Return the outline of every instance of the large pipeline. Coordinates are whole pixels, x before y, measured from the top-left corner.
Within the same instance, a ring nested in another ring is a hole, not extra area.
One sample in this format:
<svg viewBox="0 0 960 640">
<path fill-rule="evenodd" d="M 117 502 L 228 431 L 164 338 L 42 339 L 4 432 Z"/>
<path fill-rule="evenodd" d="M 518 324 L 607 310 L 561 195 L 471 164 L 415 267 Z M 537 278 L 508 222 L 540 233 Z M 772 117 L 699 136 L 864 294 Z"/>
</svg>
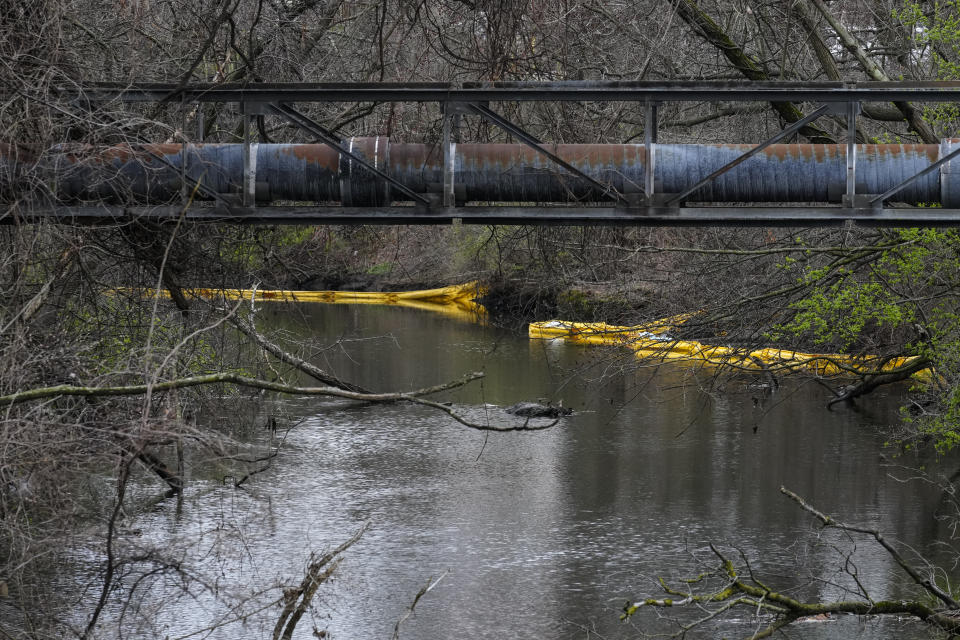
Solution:
<svg viewBox="0 0 960 640">
<path fill-rule="evenodd" d="M 216 194 L 239 194 L 243 184 L 243 144 L 157 144 L 153 145 L 58 149 L 31 161 L 8 145 L 0 145 L 0 194 L 11 192 L 26 173 L 41 177 L 53 199 L 60 202 L 96 201 L 162 203 L 177 199 L 182 193 L 181 173 Z M 346 206 L 382 206 L 408 198 L 345 155 L 324 144 L 252 144 L 250 164 L 258 202 L 282 201 L 340 203 Z M 713 203 L 764 202 L 839 202 L 846 187 L 846 145 L 772 145 L 693 193 L 687 201 Z M 559 167 L 534 150 L 519 144 L 456 144 L 454 151 L 454 179 L 458 201 L 495 203 L 609 202 L 609 195 Z M 416 193 L 439 192 L 443 180 L 441 148 L 437 145 L 392 143 L 385 137 L 347 139 L 343 145 Z M 946 140 L 939 145 L 899 144 L 857 145 L 857 193 L 880 194 L 926 168 L 960 144 L 960 140 Z M 549 149 L 588 175 L 622 193 L 641 193 L 647 156 L 643 145 L 572 144 L 548 145 Z M 658 193 L 678 193 L 745 152 L 753 145 L 655 145 L 655 178 Z M 953 160 L 917 180 L 892 199 L 910 203 L 940 203 L 945 207 L 960 207 L 960 171 L 952 171 Z"/>
</svg>

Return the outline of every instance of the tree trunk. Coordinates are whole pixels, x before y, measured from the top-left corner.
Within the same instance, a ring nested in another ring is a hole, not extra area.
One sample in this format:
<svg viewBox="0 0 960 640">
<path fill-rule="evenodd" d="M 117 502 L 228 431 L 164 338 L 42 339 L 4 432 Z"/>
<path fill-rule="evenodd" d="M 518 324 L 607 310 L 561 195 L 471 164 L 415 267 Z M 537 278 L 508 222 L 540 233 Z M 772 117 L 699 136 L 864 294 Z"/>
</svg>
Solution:
<svg viewBox="0 0 960 640">
<path fill-rule="evenodd" d="M 808 0 L 819 11 L 831 26 L 844 46 L 858 61 L 869 77 L 876 81 L 890 81 L 889 77 L 867 54 L 854 37 L 829 10 L 824 4 L 822 0 Z M 894 106 L 902 113 L 904 118 L 926 144 L 935 144 L 939 142 L 931 127 L 925 122 L 915 108 L 909 102 L 893 102 Z"/>
<path fill-rule="evenodd" d="M 724 55 L 738 71 L 751 81 L 771 81 L 769 75 L 763 71 L 758 63 L 729 37 L 713 19 L 700 8 L 694 0 L 680 0 L 676 7 L 678 15 Z M 770 102 L 771 106 L 785 122 L 792 123 L 802 119 L 805 115 L 795 104 L 788 102 Z M 812 143 L 835 144 L 836 140 L 826 131 L 809 123 L 798 132 Z"/>
</svg>

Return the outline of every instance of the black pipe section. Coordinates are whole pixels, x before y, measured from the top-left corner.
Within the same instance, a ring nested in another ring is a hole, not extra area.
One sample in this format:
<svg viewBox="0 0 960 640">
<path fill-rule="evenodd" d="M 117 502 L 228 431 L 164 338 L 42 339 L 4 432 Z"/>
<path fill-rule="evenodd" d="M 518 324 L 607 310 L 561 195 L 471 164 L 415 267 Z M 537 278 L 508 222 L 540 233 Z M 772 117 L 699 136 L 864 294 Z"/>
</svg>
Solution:
<svg viewBox="0 0 960 640">
<path fill-rule="evenodd" d="M 155 204 L 174 201 L 198 182 L 204 187 L 195 196 L 242 194 L 244 182 L 243 144 L 159 144 L 100 148 L 57 147 L 36 159 L 10 145 L 0 145 L 0 194 L 14 193 L 18 184 L 44 184 L 54 202 L 98 201 Z M 312 202 L 367 207 L 384 206 L 403 199 L 398 190 L 351 159 L 322 144 L 252 144 L 251 152 L 252 195 L 260 202 Z M 768 147 L 690 195 L 688 202 L 717 203 L 777 202 L 820 203 L 839 202 L 846 189 L 846 145 L 793 144 Z M 570 173 L 526 146 L 513 144 L 455 144 L 454 179 L 458 201 L 523 204 L 610 202 L 593 184 Z M 442 151 L 439 145 L 392 143 L 385 137 L 345 139 L 344 146 L 416 193 L 440 193 L 443 182 Z M 857 145 L 857 194 L 880 194 L 925 169 L 960 145 L 960 140 L 945 140 L 941 145 L 897 144 Z M 647 154 L 643 145 L 597 144 L 547 145 L 550 150 L 584 173 L 624 194 L 642 194 Z M 656 144 L 655 180 L 658 193 L 678 193 L 750 149 L 753 145 L 698 145 Z M 898 201 L 960 207 L 960 171 L 953 160 L 922 177 L 891 199 Z M 43 181 L 24 182 L 32 176 Z"/>
</svg>

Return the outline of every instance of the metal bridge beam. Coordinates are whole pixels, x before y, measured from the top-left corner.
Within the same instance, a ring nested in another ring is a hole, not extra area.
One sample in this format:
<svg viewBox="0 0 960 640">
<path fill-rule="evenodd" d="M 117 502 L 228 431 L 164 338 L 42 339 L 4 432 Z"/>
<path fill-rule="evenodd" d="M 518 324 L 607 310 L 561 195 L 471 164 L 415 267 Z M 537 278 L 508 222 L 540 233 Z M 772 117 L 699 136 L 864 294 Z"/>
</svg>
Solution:
<svg viewBox="0 0 960 640">
<path fill-rule="evenodd" d="M 618 226 L 738 226 L 795 227 L 853 225 L 871 227 L 960 226 L 960 209 L 922 208 L 896 208 L 886 209 L 839 207 L 691 207 L 687 208 L 639 207 L 557 207 L 467 206 L 454 209 L 423 210 L 417 207 L 348 207 L 270 206 L 252 207 L 194 206 L 185 211 L 179 206 L 128 207 L 110 206 L 65 206 L 56 208 L 0 212 L 0 223 L 8 224 L 54 220 L 61 223 L 94 225 L 128 223 L 140 220 L 175 221 L 182 215 L 187 219 L 198 222 L 252 224 L 429 224 L 449 224 L 458 218 L 465 224 L 512 224 Z"/>
<path fill-rule="evenodd" d="M 633 101 L 638 102 L 795 101 L 823 103 L 827 102 L 872 101 L 954 102 L 960 99 L 960 81 L 890 82 L 860 82 L 855 84 L 838 82 L 619 82 L 562 81 L 555 82 L 375 83 L 256 83 L 193 84 L 182 87 L 172 83 L 96 83 L 79 88 L 71 87 L 54 88 L 53 92 L 87 102 L 159 102 L 175 100 L 194 102 L 357 102 L 432 102 L 549 101 Z"/>
</svg>

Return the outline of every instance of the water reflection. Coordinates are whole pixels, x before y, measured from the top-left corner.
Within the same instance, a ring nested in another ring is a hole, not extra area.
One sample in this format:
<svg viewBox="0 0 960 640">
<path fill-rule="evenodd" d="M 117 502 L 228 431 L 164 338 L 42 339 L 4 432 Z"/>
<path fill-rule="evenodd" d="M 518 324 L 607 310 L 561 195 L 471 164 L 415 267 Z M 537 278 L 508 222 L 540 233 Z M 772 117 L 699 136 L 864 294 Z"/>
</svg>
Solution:
<svg viewBox="0 0 960 640">
<path fill-rule="evenodd" d="M 478 637 L 535 638 L 584 637 L 584 626 L 611 638 L 675 629 L 652 613 L 633 620 L 640 629 L 617 623 L 618 610 L 629 597 L 659 593 L 655 577 L 686 578 L 715 563 L 706 544 L 735 544 L 749 557 L 765 578 L 804 597 L 838 597 L 840 559 L 825 545 L 811 546 L 812 520 L 777 492 L 785 484 L 825 511 L 851 522 L 874 525 L 922 550 L 943 534 L 931 516 L 938 496 L 927 486 L 895 482 L 878 459 L 882 437 L 873 424 L 896 419 L 897 397 L 871 398 L 871 416 L 845 409 L 824 411 L 822 393 L 811 387 L 789 387 L 760 403 L 745 382 L 742 390 L 710 395 L 684 385 L 681 370 L 644 371 L 584 383 L 569 374 L 599 352 L 572 345 L 547 343 L 414 310 L 364 306 L 302 305 L 261 311 L 261 324 L 342 347 L 314 353 L 316 363 L 343 378 L 376 390 L 418 388 L 457 378 L 467 371 L 484 370 L 486 379 L 447 396 L 492 421 L 507 419 L 499 407 L 546 397 L 578 410 L 551 431 L 486 435 L 472 431 L 427 408 L 401 405 L 361 406 L 307 399 L 284 400 L 284 409 L 306 418 L 288 437 L 280 461 L 249 484 L 249 494 L 196 479 L 190 486 L 182 519 L 175 519 L 173 504 L 140 516 L 141 528 L 158 541 L 202 535 L 217 544 L 197 546 L 194 562 L 215 573 L 222 588 L 240 591 L 268 586 L 281 577 L 298 582 L 310 551 L 332 548 L 368 520 L 372 529 L 348 552 L 338 580 L 322 588 L 317 604 L 321 616 L 300 626 L 297 637 L 311 638 L 311 622 L 340 638 L 390 638 L 396 621 L 428 578 L 450 572 L 404 624 L 402 638 Z M 896 596 L 899 573 L 887 556 L 860 542 L 856 559 L 876 598 Z M 218 612 L 208 597 L 197 606 L 160 609 L 162 629 L 172 637 L 209 625 Z M 903 637 L 896 625 L 849 619 L 803 631 L 804 637 Z M 209 636 L 223 638 L 268 636 L 276 608 Z M 705 635 L 748 633 L 751 623 L 744 613 L 742 626 L 730 623 Z"/>
</svg>

